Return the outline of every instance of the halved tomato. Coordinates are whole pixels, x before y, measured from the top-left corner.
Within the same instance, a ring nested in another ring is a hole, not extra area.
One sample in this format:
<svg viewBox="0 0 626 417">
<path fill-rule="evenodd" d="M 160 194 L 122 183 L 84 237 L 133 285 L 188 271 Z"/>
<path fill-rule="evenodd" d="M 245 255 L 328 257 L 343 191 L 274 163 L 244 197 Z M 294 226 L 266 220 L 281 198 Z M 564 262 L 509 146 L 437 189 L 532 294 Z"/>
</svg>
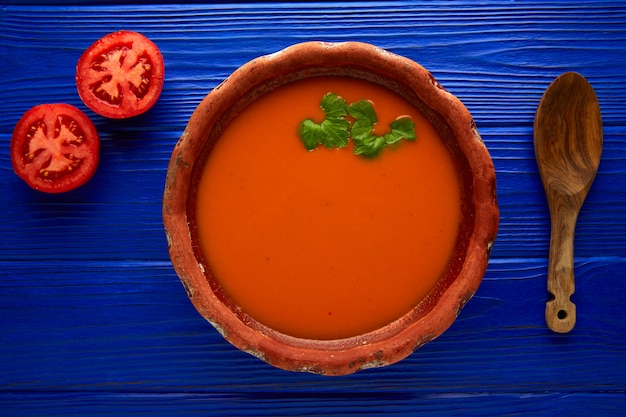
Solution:
<svg viewBox="0 0 626 417">
<path fill-rule="evenodd" d="M 85 51 L 78 61 L 76 69 L 76 79 L 78 94 L 86 105 L 95 112 L 105 117 L 121 119 L 138 115 L 150 109 L 158 99 L 162 90 L 164 78 L 164 60 L 157 46 L 142 34 L 130 31 L 119 31 L 106 35 L 98 40 Z"/>
<path fill-rule="evenodd" d="M 87 115 L 72 105 L 66 104 L 41 104 L 30 109 L 22 116 L 14 129 L 10 146 L 11 159 L 15 173 L 34 189 L 50 193 L 60 193 L 74 189 L 86 183 L 94 174 L 98 166 L 100 142 L 97 130 Z"/>
</svg>

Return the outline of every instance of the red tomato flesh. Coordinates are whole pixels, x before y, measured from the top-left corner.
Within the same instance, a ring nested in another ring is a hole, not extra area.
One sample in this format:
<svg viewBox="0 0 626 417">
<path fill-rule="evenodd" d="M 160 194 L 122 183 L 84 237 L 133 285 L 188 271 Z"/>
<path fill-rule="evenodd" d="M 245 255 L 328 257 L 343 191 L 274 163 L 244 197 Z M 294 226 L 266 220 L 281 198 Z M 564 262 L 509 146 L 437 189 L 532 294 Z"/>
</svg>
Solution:
<svg viewBox="0 0 626 417">
<path fill-rule="evenodd" d="M 76 81 L 79 96 L 90 109 L 105 117 L 121 119 L 138 115 L 150 109 L 158 99 L 162 91 L 164 76 L 164 60 L 157 46 L 150 40 L 140 33 L 128 31 L 118 31 L 104 36 L 88 48 L 79 59 L 76 69 Z"/>
<path fill-rule="evenodd" d="M 94 174 L 98 166 L 100 142 L 96 128 L 88 117 L 82 111 L 68 104 L 42 104 L 29 109 L 19 121 L 14 129 L 10 146 L 11 159 L 15 173 L 34 189 L 50 193 L 60 193 L 74 189 L 86 183 Z"/>
</svg>

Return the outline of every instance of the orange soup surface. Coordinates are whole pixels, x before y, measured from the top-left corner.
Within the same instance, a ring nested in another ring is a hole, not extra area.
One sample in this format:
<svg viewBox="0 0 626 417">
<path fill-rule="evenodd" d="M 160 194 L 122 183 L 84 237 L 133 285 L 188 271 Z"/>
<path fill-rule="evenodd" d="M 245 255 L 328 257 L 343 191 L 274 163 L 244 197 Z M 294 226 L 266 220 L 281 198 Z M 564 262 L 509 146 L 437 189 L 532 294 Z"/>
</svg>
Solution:
<svg viewBox="0 0 626 417">
<path fill-rule="evenodd" d="M 201 249 L 214 276 L 226 293 L 245 313 L 266 326 L 292 336 L 318 340 L 346 338 L 375 330 L 405 315 L 425 297 L 445 271 L 454 248 L 461 218 L 460 184 L 453 160 L 433 126 L 418 110 L 398 95 L 376 84 L 347 77 L 315 77 L 282 86 L 261 97 L 241 111 L 227 127 L 211 152 L 202 173 L 197 192 L 196 218 Z M 400 116 L 410 116 L 416 125 L 417 141 L 401 141 L 386 147 L 374 159 L 354 155 L 352 146 L 331 150 L 321 147 L 307 152 L 297 133 L 299 123 L 310 117 L 319 124 L 325 117 L 319 105 L 322 95 L 335 92 L 349 103 L 362 99 L 371 101 L 378 116 L 375 132 L 380 136 L 388 131 L 390 122 Z"/>
</svg>

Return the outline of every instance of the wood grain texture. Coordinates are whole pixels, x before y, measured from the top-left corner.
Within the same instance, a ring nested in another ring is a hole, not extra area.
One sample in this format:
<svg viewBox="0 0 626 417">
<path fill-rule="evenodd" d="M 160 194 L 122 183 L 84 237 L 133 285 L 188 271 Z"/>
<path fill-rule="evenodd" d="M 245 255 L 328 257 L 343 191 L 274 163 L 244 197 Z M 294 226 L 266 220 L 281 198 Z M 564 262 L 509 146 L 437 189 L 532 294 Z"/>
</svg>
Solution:
<svg viewBox="0 0 626 417">
<path fill-rule="evenodd" d="M 93 6 L 90 1 L 0 4 L 0 272 L 0 414 L 4 416 L 141 415 L 181 415 L 204 412 L 219 415 L 453 415 L 623 415 L 626 411 L 626 307 L 626 256 L 626 5 L 617 1 L 537 1 L 492 1 L 399 2 L 182 4 Z M 419 62 L 468 107 L 494 160 L 502 221 L 485 280 L 449 331 L 397 365 L 337 379 L 278 371 L 227 344 L 193 309 L 169 262 L 161 218 L 161 201 L 166 168 L 172 150 L 194 108 L 204 96 L 235 69 L 253 58 L 305 40 L 370 42 Z M 576 328 L 567 335 L 552 334 L 543 323 L 550 228 L 548 207 L 535 162 L 532 126 L 539 99 L 552 80 L 566 70 L 582 73 L 596 90 L 603 115 L 604 149 L 599 171 L 579 216 L 575 241 L 576 294 L 572 297 L 579 310 Z M 13 174 L 8 151 L 12 128 L 24 111 L 40 102 L 68 102 L 86 111 L 102 136 L 101 165 L 91 183 L 68 194 L 50 196 L 32 191 Z M 130 121 L 108 121 L 87 110 L 79 100 L 74 86 L 74 66 L 82 51 L 98 37 L 120 28 L 143 32 L 160 46 L 166 61 L 166 81 L 161 99 L 151 111 Z"/>
</svg>

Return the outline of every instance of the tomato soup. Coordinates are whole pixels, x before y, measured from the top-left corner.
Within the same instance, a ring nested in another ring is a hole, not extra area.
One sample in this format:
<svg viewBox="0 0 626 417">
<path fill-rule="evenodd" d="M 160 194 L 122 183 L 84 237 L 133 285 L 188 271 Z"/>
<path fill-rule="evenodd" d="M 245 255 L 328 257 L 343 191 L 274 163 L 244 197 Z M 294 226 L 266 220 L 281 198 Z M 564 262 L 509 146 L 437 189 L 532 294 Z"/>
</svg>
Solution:
<svg viewBox="0 0 626 417">
<path fill-rule="evenodd" d="M 284 85 L 260 97 L 241 111 L 225 128 L 203 167 L 196 195 L 196 215 L 198 237 L 206 262 L 218 283 L 241 310 L 259 322 L 277 331 L 296 337 L 321 340 L 345 338 L 373 331 L 405 315 L 425 297 L 444 273 L 454 250 L 461 217 L 461 200 L 458 174 L 451 156 L 432 124 L 415 107 L 398 95 L 373 83 L 348 77 L 314 77 Z M 320 123 L 324 118 L 319 99 L 328 92 L 336 93 L 349 103 L 362 99 L 371 101 L 378 116 L 376 133 L 383 136 L 391 122 L 400 116 L 409 116 L 416 124 L 417 140 L 400 142 L 386 147 L 374 158 L 353 155 L 353 147 L 306 150 L 298 135 L 298 125 L 308 117 Z"/>
</svg>

